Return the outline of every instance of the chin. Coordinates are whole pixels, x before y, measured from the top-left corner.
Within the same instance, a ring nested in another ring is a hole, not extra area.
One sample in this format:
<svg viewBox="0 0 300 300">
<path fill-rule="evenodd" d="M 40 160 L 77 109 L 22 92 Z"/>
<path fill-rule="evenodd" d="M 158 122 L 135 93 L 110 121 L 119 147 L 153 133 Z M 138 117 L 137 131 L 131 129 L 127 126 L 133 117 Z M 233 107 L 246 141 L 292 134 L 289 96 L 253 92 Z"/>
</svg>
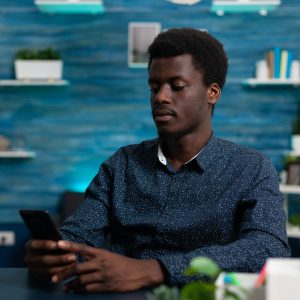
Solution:
<svg viewBox="0 0 300 300">
<path fill-rule="evenodd" d="M 181 136 L 180 132 L 172 130 L 169 130 L 165 128 L 157 128 L 157 132 L 159 137 L 162 138 L 176 138 Z"/>
</svg>

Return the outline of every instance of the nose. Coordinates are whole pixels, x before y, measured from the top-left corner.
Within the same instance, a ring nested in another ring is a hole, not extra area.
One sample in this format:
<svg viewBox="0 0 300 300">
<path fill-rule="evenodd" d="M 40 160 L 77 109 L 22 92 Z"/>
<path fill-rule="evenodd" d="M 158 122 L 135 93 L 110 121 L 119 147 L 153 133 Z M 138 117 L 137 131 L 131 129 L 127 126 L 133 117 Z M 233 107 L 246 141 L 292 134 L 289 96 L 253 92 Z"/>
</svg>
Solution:
<svg viewBox="0 0 300 300">
<path fill-rule="evenodd" d="M 159 103 L 169 103 L 171 101 L 172 97 L 171 89 L 169 85 L 165 84 L 162 84 L 159 89 L 155 95 L 154 96 L 154 102 Z"/>
</svg>

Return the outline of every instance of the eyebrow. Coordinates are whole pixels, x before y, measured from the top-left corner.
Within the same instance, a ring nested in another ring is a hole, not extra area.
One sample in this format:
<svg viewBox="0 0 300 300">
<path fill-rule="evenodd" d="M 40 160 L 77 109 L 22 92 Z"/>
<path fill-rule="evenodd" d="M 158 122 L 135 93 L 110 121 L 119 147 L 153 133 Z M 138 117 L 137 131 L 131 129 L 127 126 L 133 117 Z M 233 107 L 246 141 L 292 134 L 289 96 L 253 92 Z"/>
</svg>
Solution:
<svg viewBox="0 0 300 300">
<path fill-rule="evenodd" d="M 168 78 L 167 82 L 168 80 L 168 82 L 172 82 L 179 79 L 180 80 L 184 80 L 184 77 L 182 75 L 179 75 L 175 76 Z M 148 80 L 148 84 L 153 83 L 158 83 L 162 80 L 159 79 L 153 78 L 150 77 Z"/>
</svg>

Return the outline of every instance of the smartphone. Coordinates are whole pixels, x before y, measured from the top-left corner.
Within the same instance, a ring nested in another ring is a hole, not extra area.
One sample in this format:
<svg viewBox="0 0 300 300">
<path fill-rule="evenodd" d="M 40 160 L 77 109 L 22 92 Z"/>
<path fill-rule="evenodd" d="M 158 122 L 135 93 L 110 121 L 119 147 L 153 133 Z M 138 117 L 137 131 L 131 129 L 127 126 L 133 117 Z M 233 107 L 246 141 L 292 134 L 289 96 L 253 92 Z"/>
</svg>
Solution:
<svg viewBox="0 0 300 300">
<path fill-rule="evenodd" d="M 23 220 L 32 236 L 33 239 L 50 240 L 59 241 L 57 240 L 62 240 L 62 237 L 47 210 L 25 210 L 21 209 L 23 210 L 19 210 L 19 214 L 20 214 Z"/>
<path fill-rule="evenodd" d="M 62 240 L 62 237 L 51 217 L 47 210 L 27 210 L 21 209 L 23 210 L 19 210 L 19 213 L 31 234 L 33 239 L 46 240 L 53 240 L 55 241 Z M 71 283 L 78 278 L 76 274 L 62 281 L 64 286 Z M 62 253 L 67 253 L 63 250 L 55 250 L 55 253 L 61 254 Z"/>
</svg>

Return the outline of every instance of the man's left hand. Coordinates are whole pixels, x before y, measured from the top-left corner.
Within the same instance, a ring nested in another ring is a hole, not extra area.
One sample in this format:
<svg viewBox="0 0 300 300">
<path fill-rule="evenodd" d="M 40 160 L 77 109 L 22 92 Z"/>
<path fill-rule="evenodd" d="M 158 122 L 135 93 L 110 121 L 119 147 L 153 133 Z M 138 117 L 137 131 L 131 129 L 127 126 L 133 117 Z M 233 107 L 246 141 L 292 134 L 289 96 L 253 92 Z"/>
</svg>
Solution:
<svg viewBox="0 0 300 300">
<path fill-rule="evenodd" d="M 59 248 L 68 252 L 78 254 L 85 259 L 83 262 L 78 263 L 70 270 L 56 274 L 52 278 L 52 282 L 60 282 L 75 275 L 77 278 L 73 280 L 65 285 L 66 291 L 72 291 L 86 293 L 94 293 L 107 291 L 116 292 L 132 291 L 144 287 L 163 283 L 165 280 L 161 265 L 156 259 L 143 260 L 135 259 L 115 254 L 107 250 L 91 247 L 84 244 L 75 243 L 67 241 L 58 241 Z"/>
</svg>

